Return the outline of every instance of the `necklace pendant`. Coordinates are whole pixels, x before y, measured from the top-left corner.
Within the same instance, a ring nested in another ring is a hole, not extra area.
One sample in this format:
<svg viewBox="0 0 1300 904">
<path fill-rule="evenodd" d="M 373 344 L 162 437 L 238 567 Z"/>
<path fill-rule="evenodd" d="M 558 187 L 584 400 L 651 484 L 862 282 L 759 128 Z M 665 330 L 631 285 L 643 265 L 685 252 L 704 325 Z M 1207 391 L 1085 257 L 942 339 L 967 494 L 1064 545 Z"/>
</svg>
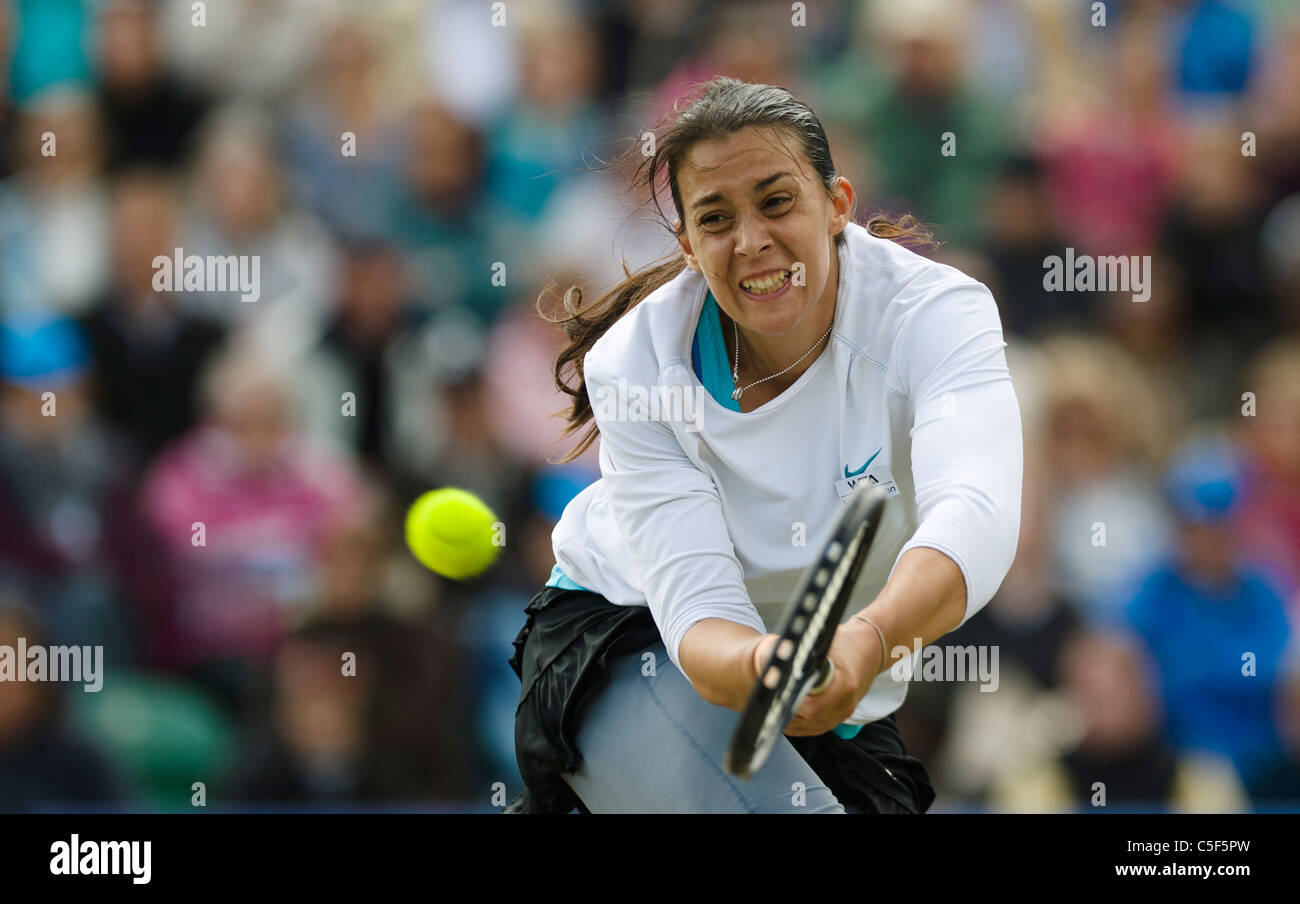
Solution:
<svg viewBox="0 0 1300 904">
<path fill-rule="evenodd" d="M 732 391 L 731 398 L 734 400 L 739 400 L 743 392 L 743 388 L 738 388 Z"/>
</svg>

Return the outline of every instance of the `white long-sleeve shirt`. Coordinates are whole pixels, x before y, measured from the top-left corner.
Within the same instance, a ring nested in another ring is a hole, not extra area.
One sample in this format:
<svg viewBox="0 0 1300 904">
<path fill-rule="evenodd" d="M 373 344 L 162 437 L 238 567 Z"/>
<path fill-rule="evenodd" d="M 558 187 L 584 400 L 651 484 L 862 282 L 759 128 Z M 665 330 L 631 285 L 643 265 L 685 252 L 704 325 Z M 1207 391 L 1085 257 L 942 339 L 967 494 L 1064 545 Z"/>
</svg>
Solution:
<svg viewBox="0 0 1300 904">
<path fill-rule="evenodd" d="M 585 378 L 600 434 L 600 478 L 571 501 L 552 535 L 557 564 L 568 578 L 620 605 L 648 605 L 674 665 L 684 633 L 701 618 L 724 618 L 764 632 L 774 631 L 801 575 L 825 544 L 849 486 L 868 477 L 895 488 L 845 618 L 874 601 L 903 553 L 919 545 L 940 550 L 958 564 L 968 589 L 963 623 L 990 600 L 1010 567 L 1018 541 L 1022 469 L 1021 425 L 996 304 L 986 287 L 950 266 L 940 265 L 850 223 L 839 253 L 839 282 L 831 342 L 790 388 L 749 413 L 726 409 L 705 391 L 692 365 L 692 340 L 709 291 L 703 276 L 688 268 L 630 310 L 595 343 L 584 358 Z M 906 696 L 907 681 L 887 669 L 879 675 L 846 724 L 871 722 L 898 709 Z"/>
</svg>

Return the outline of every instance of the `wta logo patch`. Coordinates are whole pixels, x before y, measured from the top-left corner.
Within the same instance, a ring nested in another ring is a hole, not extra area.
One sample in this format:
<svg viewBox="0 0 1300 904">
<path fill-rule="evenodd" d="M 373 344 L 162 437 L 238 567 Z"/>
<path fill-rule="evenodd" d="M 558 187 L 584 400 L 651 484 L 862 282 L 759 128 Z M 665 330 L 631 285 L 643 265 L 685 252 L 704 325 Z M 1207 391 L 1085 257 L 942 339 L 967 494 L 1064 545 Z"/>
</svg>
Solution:
<svg viewBox="0 0 1300 904">
<path fill-rule="evenodd" d="M 873 463 L 883 450 L 883 447 L 875 452 L 860 468 L 851 471 L 848 465 L 844 465 L 844 477 L 836 480 L 834 486 L 842 503 L 846 500 L 856 486 L 864 482 L 884 487 L 887 497 L 897 496 L 899 492 L 887 465 L 881 464 L 871 467 Z"/>
</svg>

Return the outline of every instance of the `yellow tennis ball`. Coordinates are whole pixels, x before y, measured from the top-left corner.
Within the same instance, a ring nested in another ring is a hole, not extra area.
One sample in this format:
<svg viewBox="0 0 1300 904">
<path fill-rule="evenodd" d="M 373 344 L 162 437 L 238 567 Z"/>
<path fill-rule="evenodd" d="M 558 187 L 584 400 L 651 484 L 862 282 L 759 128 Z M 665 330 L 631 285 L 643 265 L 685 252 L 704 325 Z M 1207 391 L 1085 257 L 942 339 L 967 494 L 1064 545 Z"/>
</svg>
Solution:
<svg viewBox="0 0 1300 904">
<path fill-rule="evenodd" d="M 447 578 L 462 580 L 479 575 L 493 563 L 500 550 L 497 517 L 483 501 L 470 492 L 455 488 L 443 488 L 424 493 L 409 508 L 405 522 L 405 533 L 407 544 L 416 559 L 431 570 Z"/>
</svg>

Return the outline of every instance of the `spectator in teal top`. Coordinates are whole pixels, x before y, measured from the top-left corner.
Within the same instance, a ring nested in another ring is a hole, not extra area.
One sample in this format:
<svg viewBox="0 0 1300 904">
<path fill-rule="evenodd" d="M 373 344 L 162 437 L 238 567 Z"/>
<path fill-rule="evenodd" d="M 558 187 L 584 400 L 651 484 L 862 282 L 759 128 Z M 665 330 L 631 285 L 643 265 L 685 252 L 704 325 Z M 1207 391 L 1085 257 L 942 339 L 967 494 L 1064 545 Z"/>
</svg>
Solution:
<svg viewBox="0 0 1300 904">
<path fill-rule="evenodd" d="M 0 6 L 9 6 L 10 33 L 14 42 L 9 77 L 13 97 L 21 103 L 47 87 L 66 82 L 88 84 L 91 77 L 86 33 L 89 23 L 87 5 L 81 0 L 13 0 L 0 0 Z"/>
<path fill-rule="evenodd" d="M 870 22 L 885 61 L 882 84 L 864 87 L 860 112 L 848 114 L 860 133 L 878 191 L 872 202 L 890 210 L 907 210 L 940 227 L 939 239 L 965 244 L 981 237 L 984 198 L 989 183 L 1005 153 L 1010 127 L 1004 122 L 1005 112 L 994 99 L 975 89 L 964 72 L 969 6 L 957 4 L 928 4 L 914 13 L 911 5 L 881 4 L 874 8 Z"/>
</svg>

